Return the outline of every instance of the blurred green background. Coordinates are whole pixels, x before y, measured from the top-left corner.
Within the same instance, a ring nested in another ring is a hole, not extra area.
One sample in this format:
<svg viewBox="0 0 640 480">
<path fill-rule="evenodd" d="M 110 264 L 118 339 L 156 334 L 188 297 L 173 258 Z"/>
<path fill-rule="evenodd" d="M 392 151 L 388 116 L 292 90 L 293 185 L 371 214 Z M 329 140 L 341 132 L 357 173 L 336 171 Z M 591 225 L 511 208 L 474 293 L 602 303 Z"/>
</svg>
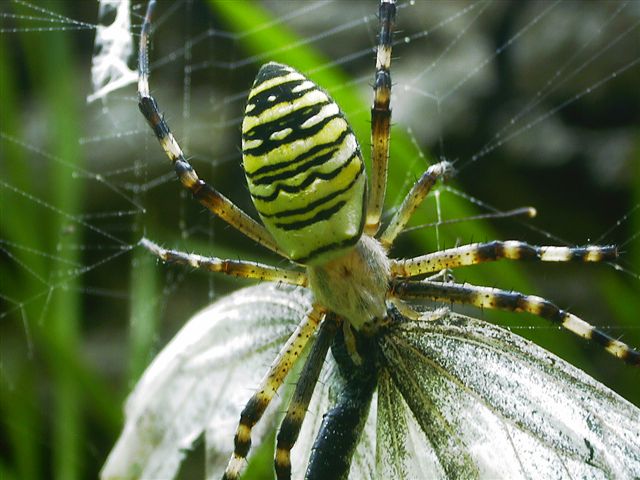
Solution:
<svg viewBox="0 0 640 480">
<path fill-rule="evenodd" d="M 123 401 L 147 364 L 191 314 L 218 297 L 247 283 L 161 265 L 134 245 L 143 234 L 167 246 L 214 255 L 282 263 L 209 216 L 179 188 L 163 154 L 137 111 L 135 85 L 112 93 L 106 101 L 87 104 L 98 4 L 70 0 L 38 2 L 39 11 L 23 3 L 0 2 L 0 276 L 1 378 L 0 477 L 4 479 L 95 478 L 121 428 Z M 535 220 L 470 221 L 418 230 L 402 237 L 392 255 L 408 256 L 471 241 L 516 238 L 539 244 L 603 242 L 623 245 L 618 270 L 608 265 L 489 264 L 459 272 L 456 279 L 542 295 L 639 347 L 640 273 L 640 211 L 640 110 L 637 5 L 614 2 L 502 2 L 472 7 L 472 2 L 400 2 L 393 69 L 394 122 L 387 207 L 395 206 L 429 161 L 441 156 L 457 162 L 459 174 L 448 186 L 502 210 L 533 204 L 540 214 Z M 368 156 L 370 86 L 376 30 L 376 2 L 186 2 L 159 4 L 157 32 L 153 40 L 151 86 L 171 126 L 200 174 L 248 211 L 252 211 L 240 165 L 239 124 L 247 91 L 260 64 L 271 59 L 294 65 L 330 92 L 347 114 Z M 591 345 L 529 317 L 475 311 L 482 318 L 503 323 L 573 363 L 639 406 L 638 374 Z M 462 218 L 487 211 L 450 191 L 441 190 L 442 219 Z M 260 464 L 247 473 L 247 478 L 263 478 L 270 470 L 270 454 L 265 446 Z M 429 199 L 414 224 L 437 221 L 435 203 Z M 197 459 L 185 466 L 184 479 L 202 468 Z M 139 25 L 142 4 L 132 6 L 134 30 Z M 54 19 L 40 22 L 26 16 Z M 626 213 L 631 218 L 615 226 Z"/>
</svg>

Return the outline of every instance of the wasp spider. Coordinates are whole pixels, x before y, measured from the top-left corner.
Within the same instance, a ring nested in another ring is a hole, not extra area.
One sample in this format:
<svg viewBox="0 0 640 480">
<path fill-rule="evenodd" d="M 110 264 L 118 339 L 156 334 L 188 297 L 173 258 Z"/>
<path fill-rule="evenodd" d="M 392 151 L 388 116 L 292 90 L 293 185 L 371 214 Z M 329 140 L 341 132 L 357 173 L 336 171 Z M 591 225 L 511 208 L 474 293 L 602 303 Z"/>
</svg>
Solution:
<svg viewBox="0 0 640 480">
<path fill-rule="evenodd" d="M 500 259 L 557 262 L 577 261 L 594 262 L 613 260 L 618 255 L 615 246 L 589 246 L 577 248 L 554 246 L 534 246 L 518 241 L 497 241 L 465 245 L 406 259 L 390 259 L 387 252 L 436 182 L 448 176 L 453 168 L 447 161 L 431 165 L 416 183 L 388 224 L 381 228 L 381 214 L 385 193 L 390 135 L 391 49 L 396 10 L 394 0 L 381 0 L 379 8 L 380 26 L 371 114 L 372 179 L 368 184 L 360 146 L 338 105 L 320 87 L 289 66 L 270 62 L 260 68 L 249 94 L 242 126 L 243 163 L 250 194 L 263 223 L 255 221 L 197 175 L 175 139 L 149 91 L 148 46 L 154 2 L 150 0 L 144 21 L 139 54 L 139 107 L 173 165 L 180 182 L 207 209 L 256 242 L 288 259 L 296 267 L 280 268 L 253 262 L 206 257 L 164 249 L 145 238 L 140 243 L 162 260 L 242 277 L 306 287 L 313 294 L 312 306 L 282 348 L 240 415 L 232 453 L 222 478 L 239 478 L 251 446 L 252 430 L 309 342 L 313 342 L 277 437 L 275 468 L 278 479 L 291 477 L 290 451 L 298 436 L 325 357 L 331 345 L 346 385 L 335 406 L 326 414 L 309 461 L 308 478 L 345 478 L 375 389 L 399 373 L 382 368 L 395 352 L 388 333 L 408 319 L 424 319 L 424 329 L 430 328 L 429 313 L 418 311 L 419 301 L 467 304 L 483 308 L 534 313 L 580 336 L 601 344 L 609 353 L 634 366 L 640 365 L 640 353 L 543 298 L 494 288 L 452 282 L 438 272 Z M 455 454 L 457 445 L 448 445 L 439 460 L 447 474 L 464 473 Z M 444 428 L 434 417 L 432 428 Z"/>
</svg>

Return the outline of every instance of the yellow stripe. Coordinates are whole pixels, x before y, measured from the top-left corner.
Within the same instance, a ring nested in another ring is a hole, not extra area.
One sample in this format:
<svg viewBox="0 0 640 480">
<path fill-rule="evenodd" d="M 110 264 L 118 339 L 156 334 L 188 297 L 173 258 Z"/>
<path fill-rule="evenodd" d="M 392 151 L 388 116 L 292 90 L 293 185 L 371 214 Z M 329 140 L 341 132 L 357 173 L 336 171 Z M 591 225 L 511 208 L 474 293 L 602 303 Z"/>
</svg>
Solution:
<svg viewBox="0 0 640 480">
<path fill-rule="evenodd" d="M 616 340 L 612 340 L 610 344 L 604 348 L 614 355 L 619 358 L 624 358 L 629 350 L 630 350 L 629 346 L 622 342 Z"/>
<path fill-rule="evenodd" d="M 273 162 L 274 158 L 279 162 L 283 162 L 295 160 L 295 159 L 318 145 L 334 142 L 348 127 L 346 120 L 340 117 L 336 117 L 327 123 L 324 128 L 314 135 L 285 144 L 271 150 L 264 155 L 256 156 L 244 153 L 243 159 L 245 171 L 250 174 L 260 168 Z"/>
<path fill-rule="evenodd" d="M 245 134 L 256 126 L 266 124 L 299 110 L 320 103 L 329 101 L 327 95 L 319 89 L 315 89 L 310 91 L 301 97 L 292 101 L 285 101 L 275 104 L 271 107 L 263 111 L 260 115 L 256 116 L 246 115 L 243 120 L 242 127 L 242 133 Z"/>
<path fill-rule="evenodd" d="M 564 328 L 571 331 L 579 336 L 587 339 L 591 339 L 594 327 L 572 314 L 568 314 L 564 320 L 562 324 Z"/>
<path fill-rule="evenodd" d="M 546 261 L 557 261 L 562 262 L 567 261 L 571 258 L 572 254 L 570 249 L 566 247 L 542 247 L 540 256 L 541 260 Z"/>
<path fill-rule="evenodd" d="M 290 465 L 290 451 L 286 449 L 284 449 L 278 448 L 277 450 L 276 448 L 275 458 L 275 462 L 278 466 L 285 467 L 289 467 Z"/>
<path fill-rule="evenodd" d="M 278 185 L 286 184 L 292 186 L 300 185 L 311 173 L 320 173 L 325 174 L 333 171 L 339 168 L 346 163 L 356 150 L 357 146 L 354 135 L 347 135 L 341 144 L 323 149 L 305 159 L 304 163 L 312 161 L 318 157 L 326 155 L 332 150 L 336 150 L 333 156 L 328 160 L 319 165 L 304 170 L 294 176 L 289 177 L 285 180 L 279 180 L 269 184 L 251 185 L 251 193 L 256 196 L 265 196 L 273 194 Z M 283 173 L 297 167 L 300 163 L 295 163 L 284 168 L 268 173 L 268 175 Z M 352 163 L 360 166 L 362 160 L 358 157 Z M 313 188 L 312 184 L 303 191 L 304 192 Z M 256 181 L 260 179 L 260 176 Z"/>
<path fill-rule="evenodd" d="M 291 81 L 300 80 L 305 80 L 305 77 L 301 74 L 297 72 L 292 70 L 290 73 L 266 80 L 258 85 L 254 86 L 250 92 L 248 97 L 249 101 L 256 95 L 261 92 L 271 88 Z"/>
<path fill-rule="evenodd" d="M 254 203 L 257 209 L 264 214 L 270 215 L 289 210 L 303 208 L 313 202 L 342 189 L 352 182 L 359 173 L 361 169 L 360 162 L 352 162 L 341 170 L 339 174 L 329 181 L 323 180 L 317 180 L 310 185 L 302 192 L 289 193 L 287 192 L 281 192 L 276 200 L 271 202 L 264 202 L 254 198 Z M 336 196 L 329 204 L 322 204 L 311 211 L 304 214 L 290 217 L 286 217 L 286 221 L 301 220 L 312 217 L 317 210 L 326 208 L 330 204 L 334 204 L 343 199 L 351 195 L 351 188 L 341 195 Z M 306 171 L 301 174 L 305 177 L 310 173 Z"/>
</svg>

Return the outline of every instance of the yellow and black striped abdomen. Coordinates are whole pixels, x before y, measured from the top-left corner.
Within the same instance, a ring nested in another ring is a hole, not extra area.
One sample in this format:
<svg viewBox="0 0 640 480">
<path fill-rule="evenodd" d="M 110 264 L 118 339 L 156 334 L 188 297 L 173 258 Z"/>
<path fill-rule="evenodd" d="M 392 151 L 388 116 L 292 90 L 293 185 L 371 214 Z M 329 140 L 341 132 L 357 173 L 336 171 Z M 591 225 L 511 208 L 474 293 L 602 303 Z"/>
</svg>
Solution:
<svg viewBox="0 0 640 480">
<path fill-rule="evenodd" d="M 319 87 L 291 67 L 269 62 L 260 69 L 248 98 L 242 129 L 243 162 L 250 192 L 254 203 L 265 225 L 290 258 L 301 263 L 320 263 L 326 261 L 357 242 L 362 232 L 364 216 L 364 199 L 366 187 L 366 176 L 359 146 L 354 134 L 336 103 Z"/>
</svg>

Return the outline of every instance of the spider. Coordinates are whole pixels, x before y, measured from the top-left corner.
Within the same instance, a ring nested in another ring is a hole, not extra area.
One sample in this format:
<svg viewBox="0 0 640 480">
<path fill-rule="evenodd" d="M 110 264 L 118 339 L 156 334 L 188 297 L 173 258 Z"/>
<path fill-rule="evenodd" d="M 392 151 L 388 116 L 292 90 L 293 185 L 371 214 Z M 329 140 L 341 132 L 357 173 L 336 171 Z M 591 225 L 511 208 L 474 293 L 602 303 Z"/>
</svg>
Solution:
<svg viewBox="0 0 640 480">
<path fill-rule="evenodd" d="M 634 366 L 640 365 L 640 353 L 543 298 L 495 288 L 456 283 L 445 273 L 459 267 L 503 259 L 560 262 L 574 261 L 595 262 L 614 260 L 617 256 L 616 246 L 536 246 L 518 241 L 496 241 L 459 246 L 407 259 L 393 259 L 386 254 L 436 182 L 451 175 L 454 167 L 445 160 L 430 166 L 413 186 L 388 224 L 381 227 L 381 215 L 385 193 L 390 140 L 391 50 L 396 11 L 394 0 L 380 0 L 379 9 L 380 26 L 373 91 L 371 145 L 372 179 L 368 184 L 360 147 L 346 119 L 329 95 L 299 72 L 285 65 L 270 62 L 261 67 L 250 91 L 242 126 L 243 163 L 250 194 L 263 223 L 254 220 L 211 186 L 198 177 L 169 128 L 149 90 L 148 46 L 155 0 L 149 1 L 142 29 L 139 57 L 139 107 L 173 165 L 179 181 L 203 206 L 248 237 L 296 265 L 291 268 L 278 268 L 260 263 L 203 256 L 165 249 L 143 237 L 140 244 L 164 261 L 236 276 L 303 287 L 312 292 L 313 304 L 284 345 L 242 411 L 234 440 L 234 448 L 222 478 L 239 479 L 251 446 L 252 431 L 306 347 L 312 344 L 278 434 L 274 464 L 278 479 L 291 478 L 291 449 L 296 442 L 325 357 L 331 348 L 346 384 L 337 404 L 326 415 L 309 460 L 308 478 L 346 477 L 372 396 L 383 377 L 379 355 L 391 357 L 387 334 L 410 319 L 427 323 L 439 316 L 416 306 L 423 301 L 467 304 L 484 308 L 533 313 L 603 346 L 611 354 Z"/>
</svg>

